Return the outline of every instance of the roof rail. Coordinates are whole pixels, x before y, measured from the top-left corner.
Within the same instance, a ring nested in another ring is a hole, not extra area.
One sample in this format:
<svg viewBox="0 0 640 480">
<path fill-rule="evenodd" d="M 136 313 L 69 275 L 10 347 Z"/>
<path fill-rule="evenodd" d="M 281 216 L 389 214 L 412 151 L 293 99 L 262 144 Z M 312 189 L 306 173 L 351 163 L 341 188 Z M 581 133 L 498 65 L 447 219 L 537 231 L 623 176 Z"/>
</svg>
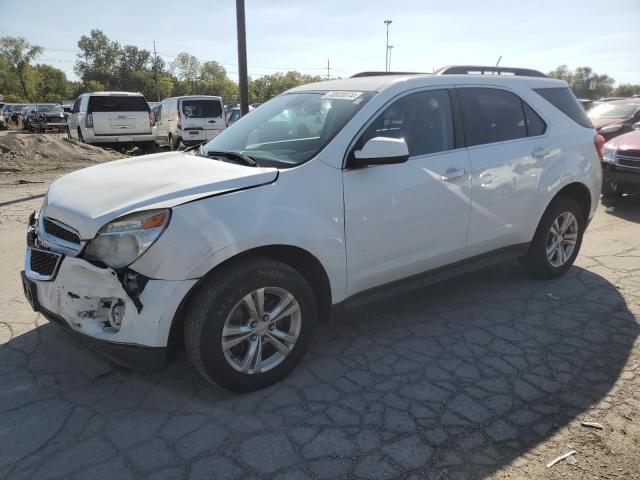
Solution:
<svg viewBox="0 0 640 480">
<path fill-rule="evenodd" d="M 360 72 L 353 75 L 350 78 L 366 77 L 375 76 L 401 75 L 410 75 L 425 74 L 420 72 L 393 72 L 373 71 L 367 71 L 363 72 Z"/>
<path fill-rule="evenodd" d="M 456 65 L 442 68 L 433 73 L 437 75 L 452 74 L 464 74 L 501 75 L 522 76 L 547 78 L 547 75 L 539 71 L 531 69 L 521 68 L 502 67 L 490 66 L 457 65 Z"/>
</svg>

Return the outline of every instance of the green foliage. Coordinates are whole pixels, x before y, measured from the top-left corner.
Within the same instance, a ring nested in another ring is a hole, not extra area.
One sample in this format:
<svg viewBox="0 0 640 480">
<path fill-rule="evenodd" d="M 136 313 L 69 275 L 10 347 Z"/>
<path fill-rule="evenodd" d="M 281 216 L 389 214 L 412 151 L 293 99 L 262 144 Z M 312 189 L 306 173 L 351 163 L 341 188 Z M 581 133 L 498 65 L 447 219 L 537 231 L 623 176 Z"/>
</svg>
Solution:
<svg viewBox="0 0 640 480">
<path fill-rule="evenodd" d="M 568 69 L 567 65 L 562 65 L 547 74 L 550 77 L 565 80 L 578 98 L 596 99 L 613 95 L 615 80 L 605 74 L 597 74 L 589 67 L 578 67 L 572 72 Z"/>
<path fill-rule="evenodd" d="M 634 95 L 640 95 L 640 84 L 635 85 L 629 84 L 621 84 L 615 88 L 613 92 L 613 96 L 626 97 L 630 97 Z"/>
<path fill-rule="evenodd" d="M 30 62 L 42 53 L 43 49 L 42 47 L 30 44 L 25 38 L 5 36 L 0 39 L 0 54 L 3 58 L 3 63 L 8 70 L 8 74 L 14 76 L 18 81 L 20 85 L 22 94 L 25 98 L 29 98 L 32 92 L 33 80 L 33 74 Z"/>
<path fill-rule="evenodd" d="M 252 78 L 249 82 L 249 96 L 251 104 L 257 102 L 261 103 L 287 90 L 306 83 L 316 82 L 322 79 L 320 76 L 314 76 L 308 75 L 295 71 L 290 71 L 285 74 L 281 73 L 277 73 L 270 75 L 265 75 L 254 80 Z"/>
</svg>

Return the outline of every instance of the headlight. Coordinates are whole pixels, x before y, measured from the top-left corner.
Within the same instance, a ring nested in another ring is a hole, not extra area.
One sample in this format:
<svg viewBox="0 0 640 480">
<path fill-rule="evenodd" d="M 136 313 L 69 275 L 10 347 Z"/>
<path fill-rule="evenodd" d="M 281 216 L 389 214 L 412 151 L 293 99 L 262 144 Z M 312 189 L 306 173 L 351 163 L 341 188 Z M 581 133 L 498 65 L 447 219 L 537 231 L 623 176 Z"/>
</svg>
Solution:
<svg viewBox="0 0 640 480">
<path fill-rule="evenodd" d="M 603 127 L 600 129 L 600 133 L 612 133 L 622 128 L 624 126 L 620 124 L 613 124 L 615 125 L 610 125 Z"/>
<path fill-rule="evenodd" d="M 89 242 L 84 253 L 84 258 L 90 261 L 99 261 L 113 268 L 119 268 L 124 267 L 132 263 L 146 251 L 162 233 L 169 221 L 171 210 L 165 209 L 160 210 L 151 210 L 130 214 L 115 220 L 102 227 L 94 239 Z"/>
<path fill-rule="evenodd" d="M 604 162 L 615 163 L 615 161 L 616 149 L 607 145 L 603 150 L 603 154 L 602 159 Z"/>
</svg>

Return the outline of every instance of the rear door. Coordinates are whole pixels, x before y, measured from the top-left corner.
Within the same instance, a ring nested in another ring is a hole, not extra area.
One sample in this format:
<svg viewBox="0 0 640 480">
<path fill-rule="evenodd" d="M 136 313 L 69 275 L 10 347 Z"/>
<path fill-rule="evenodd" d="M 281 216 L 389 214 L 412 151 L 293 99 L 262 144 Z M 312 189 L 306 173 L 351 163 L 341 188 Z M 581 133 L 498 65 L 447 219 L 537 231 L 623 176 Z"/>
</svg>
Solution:
<svg viewBox="0 0 640 480">
<path fill-rule="evenodd" d="M 95 95 L 90 97 L 87 113 L 93 115 L 94 135 L 124 135 L 147 134 L 151 134 L 150 111 L 148 104 L 143 96 L 139 95 L 108 95 L 103 96 Z"/>
<path fill-rule="evenodd" d="M 180 112 L 182 119 L 183 134 L 182 136 L 183 140 L 192 141 L 201 141 L 208 140 L 214 137 L 226 127 L 222 102 L 216 98 L 185 98 L 180 101 Z"/>
<path fill-rule="evenodd" d="M 469 257 L 505 247 L 528 242 L 525 233 L 530 230 L 530 223 L 540 220 L 532 218 L 531 211 L 537 211 L 537 198 L 547 194 L 539 189 L 542 175 L 561 173 L 561 160 L 555 158 L 549 140 L 546 123 L 530 106 L 514 93 L 498 87 L 456 87 L 465 127 L 465 137 L 472 168 L 471 176 L 472 198 L 469 228 Z"/>
</svg>

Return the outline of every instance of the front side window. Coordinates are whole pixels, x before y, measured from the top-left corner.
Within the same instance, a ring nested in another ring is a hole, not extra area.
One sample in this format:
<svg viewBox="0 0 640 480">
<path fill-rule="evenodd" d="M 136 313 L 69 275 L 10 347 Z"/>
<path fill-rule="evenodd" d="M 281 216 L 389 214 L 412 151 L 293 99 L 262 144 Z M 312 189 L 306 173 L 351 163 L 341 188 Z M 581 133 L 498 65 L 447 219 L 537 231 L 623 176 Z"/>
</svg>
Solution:
<svg viewBox="0 0 640 480">
<path fill-rule="evenodd" d="M 261 165 L 272 165 L 285 168 L 299 165 L 313 158 L 347 123 L 374 94 L 370 92 L 333 91 L 329 92 L 295 93 L 281 95 L 267 102 L 226 129 L 206 144 L 201 152 L 205 155 L 212 151 L 222 151 L 242 153 L 254 159 Z"/>
<path fill-rule="evenodd" d="M 519 97 L 507 91 L 488 88 L 462 88 L 458 89 L 464 121 L 464 129 L 467 146 L 472 146 L 523 138 L 527 137 L 527 130 L 522 102 Z"/>
<path fill-rule="evenodd" d="M 367 141 L 375 137 L 382 137 L 403 138 L 407 144 L 410 156 L 417 156 L 454 149 L 454 133 L 451 106 L 447 90 L 428 90 L 407 95 L 397 100 L 384 110 L 365 131 L 357 142 L 355 150 L 362 148 Z"/>
</svg>

